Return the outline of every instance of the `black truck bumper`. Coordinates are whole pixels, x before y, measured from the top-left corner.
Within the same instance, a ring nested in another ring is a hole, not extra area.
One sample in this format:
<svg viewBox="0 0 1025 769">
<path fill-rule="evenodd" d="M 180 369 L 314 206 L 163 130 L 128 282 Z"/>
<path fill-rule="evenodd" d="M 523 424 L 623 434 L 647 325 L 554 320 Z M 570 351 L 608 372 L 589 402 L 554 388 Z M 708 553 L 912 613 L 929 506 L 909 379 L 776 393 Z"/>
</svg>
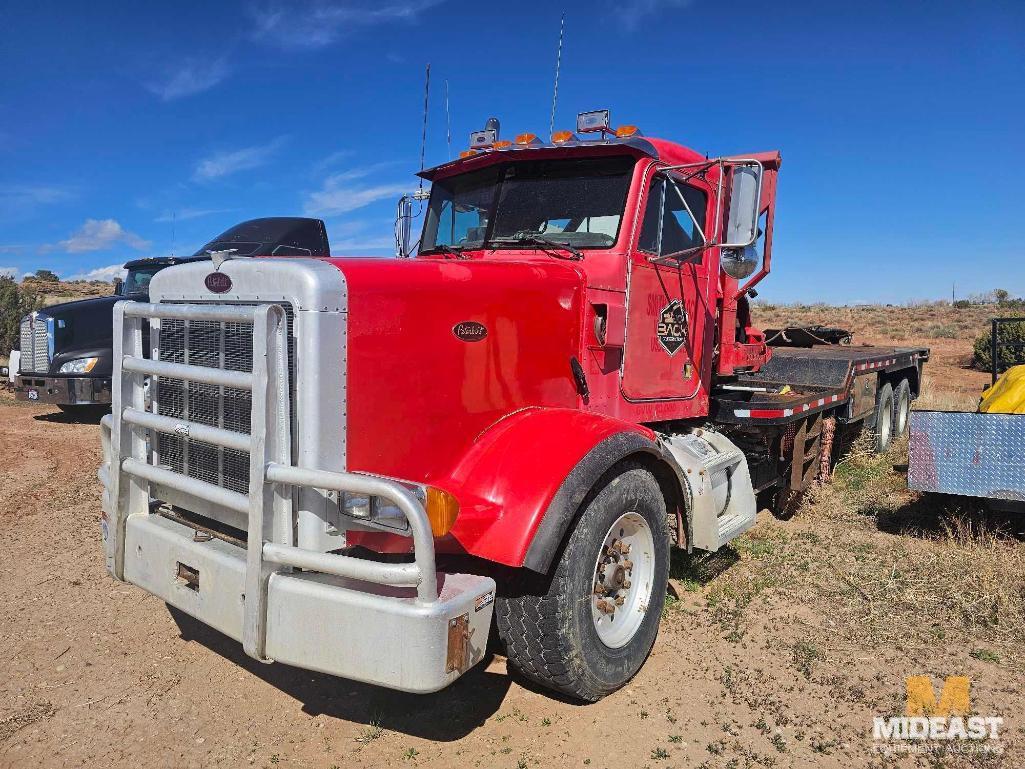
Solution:
<svg viewBox="0 0 1025 769">
<path fill-rule="evenodd" d="M 54 377 L 27 374 L 17 376 L 15 383 L 15 396 L 17 400 L 59 405 L 95 405 L 111 403 L 111 379 L 101 377 Z"/>
</svg>

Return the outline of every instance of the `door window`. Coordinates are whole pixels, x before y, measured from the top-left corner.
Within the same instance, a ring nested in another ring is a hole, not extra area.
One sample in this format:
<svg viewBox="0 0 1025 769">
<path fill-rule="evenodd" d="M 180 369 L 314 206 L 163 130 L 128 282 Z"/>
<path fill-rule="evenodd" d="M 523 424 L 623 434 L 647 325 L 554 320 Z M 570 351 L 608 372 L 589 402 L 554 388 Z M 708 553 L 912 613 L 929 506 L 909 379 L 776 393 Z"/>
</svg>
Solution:
<svg viewBox="0 0 1025 769">
<path fill-rule="evenodd" d="M 690 185 L 680 183 L 662 174 L 653 177 L 649 190 L 638 246 L 640 250 L 659 256 L 669 255 L 701 246 L 703 242 L 702 229 L 705 221 L 707 196 L 704 192 Z"/>
</svg>

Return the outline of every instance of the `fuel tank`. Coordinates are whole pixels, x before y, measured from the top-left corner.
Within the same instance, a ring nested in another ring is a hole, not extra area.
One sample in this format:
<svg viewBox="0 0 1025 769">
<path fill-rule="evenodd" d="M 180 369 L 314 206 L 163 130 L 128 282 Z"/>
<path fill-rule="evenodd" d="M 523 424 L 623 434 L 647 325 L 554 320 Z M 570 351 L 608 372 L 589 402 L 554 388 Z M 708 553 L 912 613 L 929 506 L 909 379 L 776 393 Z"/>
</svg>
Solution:
<svg viewBox="0 0 1025 769">
<path fill-rule="evenodd" d="M 580 401 L 570 361 L 580 354 L 584 276 L 575 266 L 559 262 L 513 261 L 507 257 L 501 260 L 416 259 L 328 259 L 345 275 L 349 301 L 347 353 L 347 461 L 349 469 L 426 482 L 447 476 L 481 433 L 506 416 L 526 407 L 579 407 Z"/>
</svg>

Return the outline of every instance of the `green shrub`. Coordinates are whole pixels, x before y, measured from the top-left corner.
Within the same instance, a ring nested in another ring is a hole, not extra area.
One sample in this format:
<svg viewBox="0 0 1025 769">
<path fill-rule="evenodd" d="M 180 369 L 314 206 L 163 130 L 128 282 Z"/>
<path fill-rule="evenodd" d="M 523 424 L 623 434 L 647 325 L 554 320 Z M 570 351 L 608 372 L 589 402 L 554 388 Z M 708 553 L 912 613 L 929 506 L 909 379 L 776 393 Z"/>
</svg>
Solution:
<svg viewBox="0 0 1025 769">
<path fill-rule="evenodd" d="M 33 292 L 28 291 L 19 286 L 12 278 L 5 276 L 0 276 L 0 354 L 6 355 L 15 345 L 19 336 L 19 326 L 22 316 L 42 307 L 42 300 Z"/>
<path fill-rule="evenodd" d="M 991 370 L 992 362 L 991 333 L 988 331 L 975 339 L 973 363 L 974 367 L 984 370 Z M 998 342 L 1017 344 L 1025 344 L 1025 322 L 1001 325 L 998 338 Z M 998 366 L 1000 370 L 1004 370 L 1015 364 L 1025 361 L 1025 348 L 1017 349 L 1001 348 L 998 353 Z"/>
</svg>

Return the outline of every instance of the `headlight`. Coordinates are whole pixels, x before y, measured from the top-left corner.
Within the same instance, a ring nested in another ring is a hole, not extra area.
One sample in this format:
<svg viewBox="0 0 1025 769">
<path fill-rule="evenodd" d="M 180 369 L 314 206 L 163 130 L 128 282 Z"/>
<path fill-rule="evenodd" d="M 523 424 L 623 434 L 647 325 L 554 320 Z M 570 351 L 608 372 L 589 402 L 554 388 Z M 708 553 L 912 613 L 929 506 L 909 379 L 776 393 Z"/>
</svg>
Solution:
<svg viewBox="0 0 1025 769">
<path fill-rule="evenodd" d="M 346 515 L 376 527 L 405 533 L 410 529 L 403 511 L 390 500 L 351 492 L 340 494 L 340 509 Z M 448 533 L 454 523 L 459 511 L 458 501 L 450 494 L 437 488 L 408 484 L 407 488 L 425 508 L 432 531 L 435 536 L 442 536 Z"/>
<path fill-rule="evenodd" d="M 91 372 L 98 360 L 98 357 L 90 357 L 71 360 L 63 364 L 59 369 L 59 373 L 79 374 Z"/>
</svg>

